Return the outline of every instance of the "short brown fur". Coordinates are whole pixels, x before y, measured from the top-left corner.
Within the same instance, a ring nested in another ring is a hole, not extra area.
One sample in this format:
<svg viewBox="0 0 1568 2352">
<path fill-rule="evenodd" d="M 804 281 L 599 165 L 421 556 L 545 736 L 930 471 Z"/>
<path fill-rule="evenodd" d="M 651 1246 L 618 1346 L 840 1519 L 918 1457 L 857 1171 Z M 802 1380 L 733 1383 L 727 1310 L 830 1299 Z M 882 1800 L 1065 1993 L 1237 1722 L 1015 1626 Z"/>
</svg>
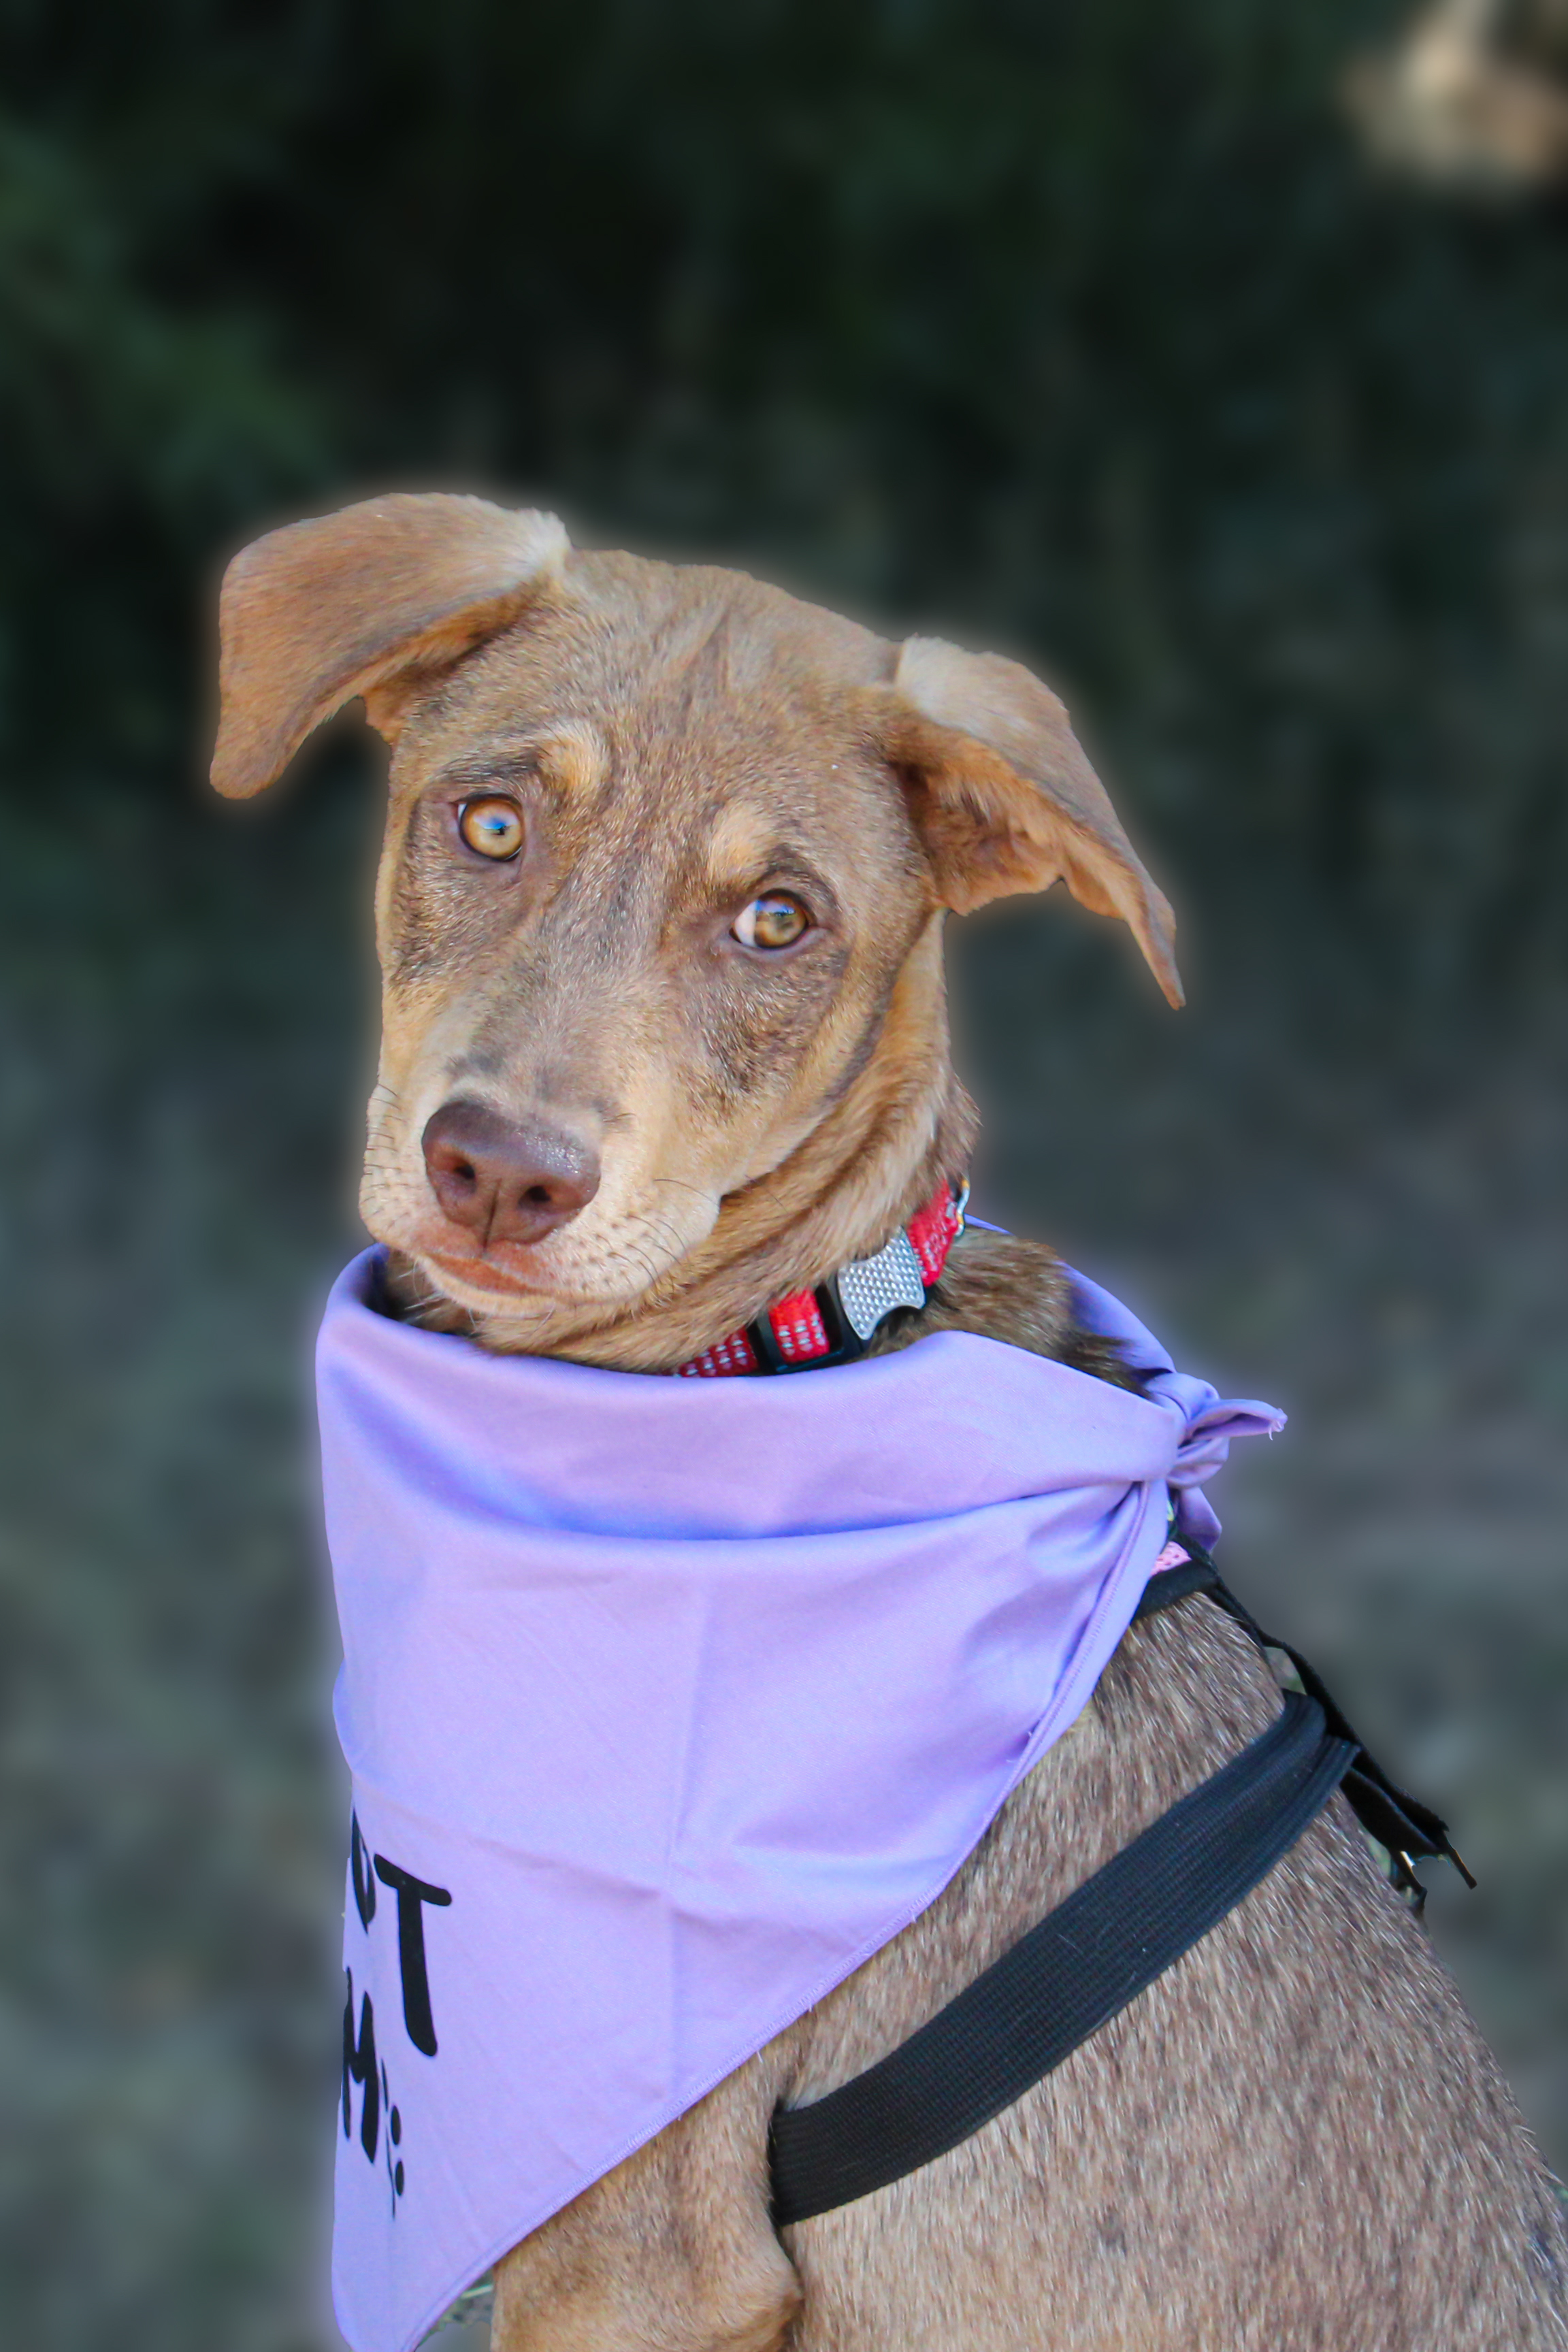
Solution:
<svg viewBox="0 0 1568 2352">
<path fill-rule="evenodd" d="M 391 1245 L 403 1310 L 500 1347 L 666 1372 L 785 1294 L 872 1250 L 968 1156 L 973 1116 L 949 1064 L 941 959 L 942 914 L 1062 877 L 1088 906 L 1124 917 L 1173 1002 L 1172 925 L 1049 691 L 1015 665 L 918 638 L 900 647 L 735 574 L 570 552 L 554 520 L 463 499 L 392 498 L 269 535 L 236 561 L 224 591 L 224 712 L 215 778 L 231 794 L 260 790 L 318 721 L 355 693 L 395 750 L 378 902 L 385 1023 L 363 1197 L 370 1228 Z M 1251 1644 L 1202 1599 L 1130 1631 L 1084 1713 L 1014 1796 L 946 1892 L 904 1934 L 697 2106 L 519 2246 L 497 2272 L 496 2352 L 1499 2352 L 1568 2346 L 1568 2254 L 1555 2196 L 1504 2085 L 1417 1924 L 1384 1882 L 1340 1800 L 1231 1917 L 1043 2084 L 953 2153 L 874 2197 L 778 2234 L 767 2213 L 766 2131 L 774 2105 L 813 2099 L 892 2048 L 1065 1894 L 1272 1717 L 1279 1693 Z M 454 1093 L 499 1118 L 544 1118 L 597 1173 L 593 1200 L 537 1242 L 453 1223 L 426 1181 L 419 1138 Z M 924 1310 L 884 1330 L 882 1349 L 960 1328 L 1125 1381 L 1115 1354 L 1075 1326 L 1060 1263 L 1040 1245 L 969 1233 Z M 737 944 L 736 911 L 764 887 L 796 893 L 815 918 L 803 944 L 773 963 Z M 503 873 L 473 861 L 454 827 L 479 791 L 516 805 L 527 844 Z"/>
</svg>

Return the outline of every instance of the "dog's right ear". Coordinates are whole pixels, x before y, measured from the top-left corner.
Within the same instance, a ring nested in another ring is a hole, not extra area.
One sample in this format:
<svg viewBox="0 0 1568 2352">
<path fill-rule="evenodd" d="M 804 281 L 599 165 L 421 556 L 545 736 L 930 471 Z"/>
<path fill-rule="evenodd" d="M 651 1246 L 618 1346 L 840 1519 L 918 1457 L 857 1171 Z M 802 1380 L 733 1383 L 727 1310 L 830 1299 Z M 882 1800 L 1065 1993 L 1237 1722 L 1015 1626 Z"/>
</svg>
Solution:
<svg viewBox="0 0 1568 2352">
<path fill-rule="evenodd" d="M 556 518 L 536 510 L 507 510 L 473 496 L 394 494 L 272 531 L 243 551 L 227 567 L 220 597 L 220 717 L 211 779 L 220 793 L 238 799 L 259 792 L 280 773 L 309 734 L 356 694 L 371 697 L 371 717 L 386 732 L 395 732 L 396 698 L 374 691 L 405 673 L 441 668 L 512 622 L 559 578 L 568 551 L 566 533 Z"/>
</svg>

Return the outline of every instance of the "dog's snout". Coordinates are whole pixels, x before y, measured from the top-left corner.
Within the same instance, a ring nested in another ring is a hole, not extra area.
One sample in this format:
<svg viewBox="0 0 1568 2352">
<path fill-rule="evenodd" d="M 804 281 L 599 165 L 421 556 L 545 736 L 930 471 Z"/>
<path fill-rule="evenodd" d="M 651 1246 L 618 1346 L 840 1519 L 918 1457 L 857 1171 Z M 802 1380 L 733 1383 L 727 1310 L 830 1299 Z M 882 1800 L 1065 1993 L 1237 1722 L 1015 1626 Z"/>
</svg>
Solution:
<svg viewBox="0 0 1568 2352">
<path fill-rule="evenodd" d="M 435 1112 L 423 1131 L 422 1147 L 429 1181 L 447 1218 L 477 1234 L 482 1245 L 502 1240 L 529 1244 L 538 1242 L 578 1214 L 596 1193 L 601 1177 L 597 1154 L 590 1145 L 542 1120 L 529 1118 L 515 1123 L 483 1104 L 456 1098 Z"/>
</svg>

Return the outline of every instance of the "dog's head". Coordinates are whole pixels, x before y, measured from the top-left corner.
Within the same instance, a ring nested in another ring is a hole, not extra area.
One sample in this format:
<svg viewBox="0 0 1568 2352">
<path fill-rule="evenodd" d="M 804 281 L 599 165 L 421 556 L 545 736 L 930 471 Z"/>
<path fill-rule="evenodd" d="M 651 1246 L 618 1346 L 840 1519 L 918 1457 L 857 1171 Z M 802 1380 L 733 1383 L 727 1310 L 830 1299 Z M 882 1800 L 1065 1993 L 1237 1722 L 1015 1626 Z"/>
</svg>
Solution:
<svg viewBox="0 0 1568 2352">
<path fill-rule="evenodd" d="M 362 1198 L 366 1223 L 452 1300 L 546 1338 L 623 1320 L 766 1225 L 763 1199 L 799 1218 L 825 1191 L 849 1186 L 880 1240 L 930 1167 L 949 1088 L 941 982 L 941 915 L 1064 879 L 1080 901 L 1126 919 L 1169 998 L 1179 1003 L 1169 908 L 1141 867 L 1054 695 L 1015 663 L 916 637 L 900 646 L 735 572 L 573 551 L 554 519 L 458 496 L 385 497 L 269 534 L 234 560 L 223 586 L 222 716 L 213 780 L 226 795 L 250 795 L 276 778 L 311 730 L 354 695 L 393 747 L 390 812 L 377 897 L 384 1031 Z"/>
</svg>

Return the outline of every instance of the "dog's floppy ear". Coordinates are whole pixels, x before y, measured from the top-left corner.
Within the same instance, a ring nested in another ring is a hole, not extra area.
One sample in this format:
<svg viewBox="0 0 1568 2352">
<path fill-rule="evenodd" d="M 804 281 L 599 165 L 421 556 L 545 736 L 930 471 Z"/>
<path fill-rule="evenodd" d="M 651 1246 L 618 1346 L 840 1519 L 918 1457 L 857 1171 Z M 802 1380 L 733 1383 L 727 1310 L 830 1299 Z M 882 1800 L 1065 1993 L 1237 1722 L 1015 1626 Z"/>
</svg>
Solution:
<svg viewBox="0 0 1568 2352">
<path fill-rule="evenodd" d="M 1126 919 L 1168 1001 L 1179 1006 L 1184 996 L 1173 955 L 1174 923 L 1171 908 L 1135 856 L 1106 793 L 1071 731 L 1062 701 L 1020 665 L 994 655 L 972 655 L 937 639 L 912 637 L 900 649 L 894 678 L 895 711 L 892 747 L 943 903 L 961 913 L 1004 895 L 1044 890 L 1060 877 L 1085 907 Z"/>
<path fill-rule="evenodd" d="M 276 779 L 310 732 L 357 693 L 372 696 L 371 717 L 388 732 L 395 728 L 395 697 L 376 698 L 374 689 L 404 672 L 442 667 L 514 620 L 560 573 L 569 548 L 564 529 L 554 517 L 534 510 L 507 510 L 473 496 L 393 494 L 275 530 L 244 550 L 227 567 L 220 597 L 220 718 L 211 780 L 226 797 L 248 797 Z"/>
</svg>

